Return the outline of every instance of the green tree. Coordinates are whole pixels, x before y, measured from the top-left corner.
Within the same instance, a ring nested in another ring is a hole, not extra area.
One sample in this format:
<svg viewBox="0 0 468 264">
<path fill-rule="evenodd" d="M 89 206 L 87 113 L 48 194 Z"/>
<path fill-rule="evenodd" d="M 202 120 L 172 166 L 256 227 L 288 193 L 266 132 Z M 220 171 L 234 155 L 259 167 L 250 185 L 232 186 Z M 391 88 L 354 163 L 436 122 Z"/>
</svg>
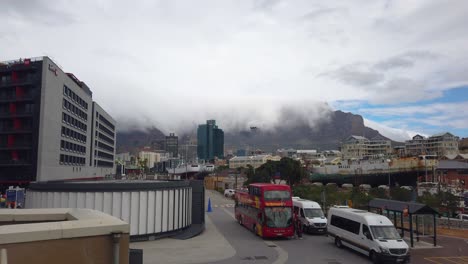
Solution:
<svg viewBox="0 0 468 264">
<path fill-rule="evenodd" d="M 369 192 L 369 194 L 375 198 L 388 199 L 387 191 L 385 189 L 381 188 L 372 188 Z"/>
<path fill-rule="evenodd" d="M 352 201 L 352 207 L 354 208 L 367 209 L 369 202 L 374 198 L 371 194 L 361 191 L 358 187 L 354 187 L 351 193 L 350 198 Z"/>
<path fill-rule="evenodd" d="M 441 202 L 440 195 L 434 195 L 426 191 L 420 196 L 417 199 L 418 202 L 426 205 L 435 209 L 437 209 L 441 207 Z"/>
<path fill-rule="evenodd" d="M 393 200 L 404 201 L 411 201 L 411 196 L 412 192 L 406 189 L 400 188 L 392 188 L 390 192 Z"/>
<path fill-rule="evenodd" d="M 441 206 L 442 204 L 445 208 L 448 214 L 447 216 L 450 217 L 454 216 L 454 215 L 459 208 L 459 198 L 450 192 L 446 191 L 439 193 L 439 198 L 441 201 Z"/>
</svg>

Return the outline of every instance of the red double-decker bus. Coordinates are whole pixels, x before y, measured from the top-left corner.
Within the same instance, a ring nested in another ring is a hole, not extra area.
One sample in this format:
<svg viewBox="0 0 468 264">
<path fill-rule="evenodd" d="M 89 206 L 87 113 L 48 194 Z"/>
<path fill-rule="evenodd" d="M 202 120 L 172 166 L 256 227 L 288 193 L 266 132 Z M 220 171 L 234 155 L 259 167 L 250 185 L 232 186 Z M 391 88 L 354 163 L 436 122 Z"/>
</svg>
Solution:
<svg viewBox="0 0 468 264">
<path fill-rule="evenodd" d="M 265 183 L 257 183 L 248 185 L 248 190 L 236 192 L 235 216 L 238 222 L 252 231 L 261 237 L 290 237 L 294 236 L 294 230 L 292 210 L 293 206 L 290 186 L 286 185 L 269 184 Z"/>
</svg>

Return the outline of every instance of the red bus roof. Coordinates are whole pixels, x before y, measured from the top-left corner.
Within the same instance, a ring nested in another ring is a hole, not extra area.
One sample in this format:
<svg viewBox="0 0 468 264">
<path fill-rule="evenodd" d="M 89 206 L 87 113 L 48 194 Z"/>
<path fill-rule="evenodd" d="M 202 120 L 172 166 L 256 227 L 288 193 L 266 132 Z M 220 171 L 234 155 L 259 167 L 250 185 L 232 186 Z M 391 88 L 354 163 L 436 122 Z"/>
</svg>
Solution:
<svg viewBox="0 0 468 264">
<path fill-rule="evenodd" d="M 279 188 L 282 189 L 288 188 L 289 190 L 290 186 L 289 185 L 279 184 L 263 183 L 253 183 L 248 186 L 250 186 L 264 188 L 269 187 L 273 187 L 273 189 L 277 187 L 281 187 Z"/>
</svg>

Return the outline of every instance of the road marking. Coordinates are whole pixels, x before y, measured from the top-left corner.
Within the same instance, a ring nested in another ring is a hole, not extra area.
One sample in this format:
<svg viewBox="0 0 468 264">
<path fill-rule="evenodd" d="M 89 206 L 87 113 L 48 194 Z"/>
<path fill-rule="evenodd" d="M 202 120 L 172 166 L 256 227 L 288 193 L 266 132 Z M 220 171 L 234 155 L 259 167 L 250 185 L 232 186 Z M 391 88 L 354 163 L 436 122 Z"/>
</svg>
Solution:
<svg viewBox="0 0 468 264">
<path fill-rule="evenodd" d="M 288 257 L 288 252 L 284 250 L 276 244 L 270 241 L 265 241 L 265 240 L 263 241 L 267 246 L 272 247 L 277 251 L 278 257 L 273 264 L 282 264 L 287 263 Z M 236 220 L 236 219 L 233 213 L 224 208 L 222 208 L 224 211 L 234 219 Z"/>
<path fill-rule="evenodd" d="M 432 262 L 437 264 L 441 264 L 446 261 L 453 263 L 460 264 L 464 263 L 468 263 L 467 256 L 458 256 L 456 257 L 430 257 L 424 258 L 424 259 Z M 459 262 L 460 261 L 462 262 Z"/>
</svg>

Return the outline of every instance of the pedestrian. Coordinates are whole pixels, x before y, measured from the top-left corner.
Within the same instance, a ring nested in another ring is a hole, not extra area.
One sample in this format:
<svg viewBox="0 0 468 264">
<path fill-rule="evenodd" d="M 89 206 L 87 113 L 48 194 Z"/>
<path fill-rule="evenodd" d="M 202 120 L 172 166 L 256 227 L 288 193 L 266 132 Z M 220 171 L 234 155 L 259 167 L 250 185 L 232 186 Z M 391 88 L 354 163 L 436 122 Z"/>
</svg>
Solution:
<svg viewBox="0 0 468 264">
<path fill-rule="evenodd" d="M 302 234 L 303 232 L 302 227 L 302 223 L 300 219 L 298 218 L 300 217 L 296 217 L 296 224 L 295 228 L 297 236 L 299 239 L 303 239 Z"/>
</svg>

